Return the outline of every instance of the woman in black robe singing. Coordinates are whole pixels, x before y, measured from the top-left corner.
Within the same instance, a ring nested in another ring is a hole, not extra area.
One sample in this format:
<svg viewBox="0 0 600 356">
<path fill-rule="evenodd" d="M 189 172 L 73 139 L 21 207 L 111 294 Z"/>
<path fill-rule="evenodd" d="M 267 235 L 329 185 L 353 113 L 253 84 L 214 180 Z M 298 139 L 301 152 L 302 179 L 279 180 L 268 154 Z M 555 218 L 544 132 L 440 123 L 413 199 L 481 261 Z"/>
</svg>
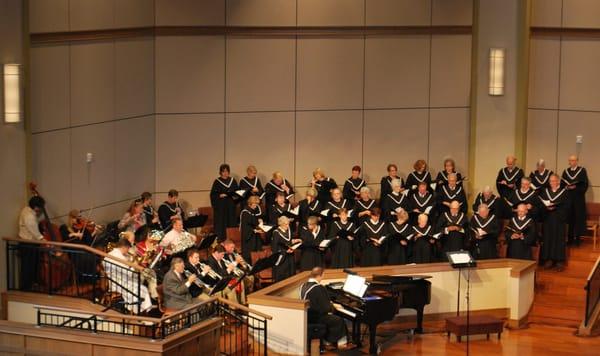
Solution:
<svg viewBox="0 0 600 356">
<path fill-rule="evenodd" d="M 301 239 L 293 239 L 291 231 L 289 227 L 289 219 L 282 215 L 278 220 L 278 227 L 273 231 L 272 248 L 273 254 L 280 254 L 273 268 L 273 274 L 275 282 L 281 281 L 296 274 L 294 251 L 292 245 L 303 242 Z"/>
<path fill-rule="evenodd" d="M 542 244 L 540 254 L 540 262 L 544 262 L 544 268 L 550 268 L 556 266 L 557 271 L 564 271 L 564 263 L 566 259 L 566 246 L 565 237 L 566 225 L 569 203 L 568 194 L 565 189 L 560 187 L 560 178 L 555 174 L 549 178 L 549 183 L 550 187 L 541 191 L 539 195 L 545 207 L 543 215 L 542 234 Z"/>
<path fill-rule="evenodd" d="M 408 221 L 408 214 L 405 210 L 401 209 L 396 213 L 397 220 L 388 223 L 389 238 L 388 243 L 388 252 L 387 263 L 391 265 L 404 264 L 408 263 L 408 253 L 407 249 L 408 245 L 408 237 L 412 234 L 413 230 Z"/>
<path fill-rule="evenodd" d="M 273 173 L 272 178 L 265 186 L 265 203 L 267 216 L 271 215 L 270 214 L 270 210 L 272 206 L 275 202 L 276 194 L 279 193 L 283 193 L 285 197 L 285 201 L 288 202 L 294 196 L 295 192 L 292 185 L 284 178 L 281 172 L 277 171 Z"/>
<path fill-rule="evenodd" d="M 409 201 L 408 194 L 404 194 L 402 191 L 402 183 L 399 179 L 395 179 L 391 182 L 392 192 L 386 195 L 381 197 L 381 206 L 383 219 L 387 222 L 395 221 L 397 213 L 401 210 L 409 211 Z"/>
<path fill-rule="evenodd" d="M 383 259 L 382 246 L 387 238 L 388 230 L 385 222 L 380 217 L 381 212 L 379 208 L 374 208 L 371 213 L 370 219 L 364 222 L 360 227 L 360 244 L 362 248 L 361 262 L 361 266 L 378 266 L 382 265 Z"/>
<path fill-rule="evenodd" d="M 419 183 L 426 183 L 428 191 L 433 193 L 434 191 L 431 185 L 432 181 L 431 173 L 427 169 L 427 163 L 423 160 L 418 160 L 413 164 L 414 171 L 410 173 L 407 177 L 406 182 L 406 188 L 413 192 L 417 190 Z"/>
<path fill-rule="evenodd" d="M 300 230 L 300 237 L 302 241 L 302 252 L 300 262 L 300 270 L 305 271 L 310 270 L 315 267 L 322 267 L 323 265 L 324 249 L 320 245 L 323 240 L 325 240 L 325 231 L 319 226 L 317 217 L 308 218 L 307 226 L 303 226 Z"/>
<path fill-rule="evenodd" d="M 337 184 L 333 178 L 327 177 L 323 171 L 319 167 L 313 173 L 313 178 L 310 183 L 312 188 L 317 191 L 317 198 L 321 204 L 325 204 L 329 201 L 331 194 L 332 190 L 338 188 Z"/>
<path fill-rule="evenodd" d="M 569 243 L 579 244 L 582 236 L 585 235 L 587 214 L 586 209 L 586 200 L 585 195 L 589 185 L 588 180 L 587 172 L 585 168 L 578 165 L 578 160 L 577 156 L 573 155 L 569 157 L 569 167 L 563 171 L 562 178 L 562 183 L 568 194 L 570 205 L 567 217 L 568 229 L 568 239 Z"/>
<path fill-rule="evenodd" d="M 401 190 L 404 190 L 405 185 L 403 179 L 398 176 L 398 169 L 396 164 L 388 164 L 387 169 L 388 175 L 383 177 L 380 183 L 380 196 L 381 198 L 392 192 L 392 188 L 391 184 L 394 179 L 399 179 L 401 182 Z"/>
<path fill-rule="evenodd" d="M 332 240 L 332 253 L 331 268 L 349 268 L 354 266 L 354 252 L 356 244 L 355 236 L 356 236 L 357 225 L 349 220 L 347 211 L 345 208 L 338 211 L 339 221 L 336 221 L 331 224 L 328 238 Z"/>
<path fill-rule="evenodd" d="M 360 189 L 364 186 L 366 186 L 366 182 L 360 176 L 361 170 L 362 170 L 360 166 L 356 165 L 352 169 L 351 177 L 346 180 L 343 187 L 343 195 L 345 199 L 352 200 L 350 201 L 359 199 Z"/>
<path fill-rule="evenodd" d="M 259 199 L 259 201 L 263 199 L 265 193 L 261 182 L 257 175 L 257 170 L 255 166 L 251 165 L 247 169 L 247 176 L 240 179 L 239 186 L 239 190 L 244 190 L 241 201 L 241 207 L 243 208 L 247 205 L 246 202 L 250 196 L 257 196 Z"/>
<path fill-rule="evenodd" d="M 213 209 L 214 229 L 219 240 L 221 241 L 226 239 L 226 227 L 237 227 L 236 205 L 238 185 L 235 179 L 230 176 L 230 166 L 227 164 L 222 164 L 219 168 L 219 172 L 220 176 L 214 181 L 210 192 L 211 204 Z"/>
<path fill-rule="evenodd" d="M 473 253 L 476 260 L 484 259 L 493 259 L 498 257 L 497 246 L 499 230 L 499 226 L 497 217 L 490 213 L 488 206 L 485 204 L 481 204 L 478 208 L 477 213 L 473 215 L 470 221 L 470 229 Z"/>
<path fill-rule="evenodd" d="M 432 227 L 429 223 L 429 216 L 425 214 L 420 214 L 417 219 L 417 225 L 412 228 L 413 252 L 413 263 L 429 263 L 433 261 L 435 240 Z"/>
<path fill-rule="evenodd" d="M 260 228 L 263 221 L 263 216 L 262 211 L 259 205 L 259 200 L 258 196 L 250 196 L 247 201 L 248 205 L 241 211 L 240 218 L 241 245 L 243 258 L 247 261 L 251 261 L 251 252 L 262 250 L 262 240 L 259 234 L 263 232 Z"/>
<path fill-rule="evenodd" d="M 533 219 L 528 216 L 528 210 L 526 205 L 522 203 L 517 206 L 516 212 L 516 216 L 511 219 L 506 227 L 505 238 L 507 245 L 507 258 L 523 259 L 528 260 L 532 260 L 532 254 L 531 247 L 536 243 L 535 224 Z"/>
<path fill-rule="evenodd" d="M 370 218 L 371 210 L 376 207 L 376 201 L 370 197 L 370 188 L 365 186 L 361 188 L 360 193 L 360 199 L 356 200 L 354 206 L 353 212 L 354 220 L 359 225 Z"/>
<path fill-rule="evenodd" d="M 321 211 L 323 206 L 326 205 L 320 203 L 317 199 L 317 194 L 316 190 L 312 188 L 308 188 L 305 194 L 305 198 L 299 202 L 299 226 L 306 226 L 310 216 L 316 216 L 321 222 Z"/>
</svg>

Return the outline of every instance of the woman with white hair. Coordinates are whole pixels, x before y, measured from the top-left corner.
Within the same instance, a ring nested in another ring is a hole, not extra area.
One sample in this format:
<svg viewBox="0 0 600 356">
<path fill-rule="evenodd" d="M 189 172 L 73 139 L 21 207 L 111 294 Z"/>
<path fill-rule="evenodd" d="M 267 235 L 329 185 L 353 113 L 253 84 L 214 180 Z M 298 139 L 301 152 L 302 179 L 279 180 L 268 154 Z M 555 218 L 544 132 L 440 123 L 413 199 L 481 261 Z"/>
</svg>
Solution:
<svg viewBox="0 0 600 356">
<path fill-rule="evenodd" d="M 292 238 L 292 233 L 290 227 L 290 220 L 285 216 L 280 216 L 277 221 L 278 225 L 278 228 L 274 230 L 272 237 L 272 250 L 273 254 L 279 254 L 274 267 L 273 268 L 273 274 L 275 282 L 283 280 L 291 276 L 295 275 L 296 272 L 294 255 L 295 249 L 291 248 L 294 244 L 301 243 L 302 239 L 296 239 Z"/>
<path fill-rule="evenodd" d="M 390 236 L 388 247 L 388 252 L 387 263 L 391 265 L 406 264 L 408 254 L 407 250 L 408 244 L 408 238 L 411 237 L 413 230 L 408 222 L 409 215 L 404 209 L 400 208 L 396 215 L 396 221 L 390 222 L 388 225 L 388 229 Z"/>
<path fill-rule="evenodd" d="M 382 214 L 384 220 L 388 222 L 395 221 L 397 213 L 401 210 L 408 211 L 409 207 L 409 199 L 406 194 L 402 194 L 402 182 L 398 179 L 394 179 L 391 183 L 392 191 L 381 198 Z"/>
<path fill-rule="evenodd" d="M 484 203 L 479 205 L 476 214 L 474 214 L 470 221 L 471 245 L 473 254 L 476 260 L 498 258 L 497 247 L 499 228 L 498 219 L 495 214 L 490 213 L 489 207 Z"/>
<path fill-rule="evenodd" d="M 541 190 L 549 187 L 549 178 L 553 173 L 553 171 L 547 169 L 546 164 L 544 159 L 539 159 L 536 163 L 536 170 L 532 171 L 530 174 L 531 185 L 536 191 L 540 192 Z"/>
<path fill-rule="evenodd" d="M 370 197 L 370 188 L 365 186 L 360 189 L 360 198 L 356 202 L 354 208 L 354 216 L 357 218 L 353 220 L 360 224 L 361 224 L 365 221 L 369 219 L 371 213 L 371 209 L 376 208 L 376 201 Z"/>
<path fill-rule="evenodd" d="M 491 186 L 485 186 L 480 193 L 476 197 L 472 206 L 473 211 L 477 211 L 478 207 L 482 204 L 486 204 L 491 214 L 498 216 L 499 211 L 500 212 L 502 208 L 498 198 L 493 192 Z"/>
</svg>

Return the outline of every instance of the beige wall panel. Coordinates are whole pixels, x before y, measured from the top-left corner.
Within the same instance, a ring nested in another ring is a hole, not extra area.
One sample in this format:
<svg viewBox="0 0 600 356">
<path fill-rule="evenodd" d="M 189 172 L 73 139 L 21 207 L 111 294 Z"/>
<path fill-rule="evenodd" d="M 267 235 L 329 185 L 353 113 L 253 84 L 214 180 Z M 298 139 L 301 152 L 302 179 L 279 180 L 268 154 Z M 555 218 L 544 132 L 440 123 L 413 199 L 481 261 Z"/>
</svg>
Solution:
<svg viewBox="0 0 600 356">
<path fill-rule="evenodd" d="M 562 41 L 562 51 L 560 81 L 560 109 L 589 110 L 600 111 L 600 72 L 600 42 L 596 40 L 585 40 L 567 39 Z"/>
<path fill-rule="evenodd" d="M 69 31 L 69 0 L 29 0 L 29 27 L 30 33 L 52 32 Z"/>
<path fill-rule="evenodd" d="M 473 0 L 433 0 L 432 21 L 433 25 L 471 25 L 473 16 Z"/>
<path fill-rule="evenodd" d="M 594 0 L 563 0 L 563 27 L 588 28 L 600 28 L 600 1 Z"/>
<path fill-rule="evenodd" d="M 591 185 L 595 185 L 600 186 L 600 155 L 598 155 L 597 142 L 600 142 L 600 113 L 594 112 L 569 112 L 561 111 L 559 115 L 557 161 L 557 170 L 561 173 L 567 165 L 568 156 L 572 154 L 578 154 L 580 158 L 580 164 L 586 167 Z M 576 135 L 583 135 L 583 144 L 577 146 L 576 141 Z"/>
<path fill-rule="evenodd" d="M 179 191 L 179 202 L 187 213 L 197 210 L 197 208 L 202 207 L 211 207 L 210 198 L 210 190 L 208 189 L 203 191 L 184 191 L 186 192 Z M 157 193 L 154 196 L 154 204 L 157 209 L 167 198 L 167 192 Z"/>
<path fill-rule="evenodd" d="M 256 166 L 259 172 L 259 177 L 264 186 L 271 178 L 271 174 L 275 171 L 280 171 L 289 179 L 293 179 L 294 165 L 294 112 L 278 112 L 276 113 L 249 113 L 227 114 L 226 119 L 226 161 L 231 165 L 233 174 L 238 180 L 246 175 L 246 167 L 251 164 Z"/>
<path fill-rule="evenodd" d="M 67 214 L 71 207 L 71 165 L 70 154 L 71 150 L 70 139 L 70 133 L 68 129 L 37 134 L 31 136 L 32 148 L 32 180 L 38 184 L 39 193 L 47 200 L 47 211 L 51 217 L 63 215 Z"/>
<path fill-rule="evenodd" d="M 321 168 L 328 176 L 332 177 L 338 182 L 343 182 L 351 172 L 351 167 L 361 162 L 362 156 L 362 142 L 361 138 L 362 126 L 362 111 L 345 111 L 301 112 L 297 113 L 296 128 L 296 174 L 295 185 L 306 185 L 312 178 L 312 173 L 315 168 Z"/>
<path fill-rule="evenodd" d="M 31 130 L 35 132 L 68 127 L 70 122 L 69 109 L 70 109 L 69 94 L 69 46 L 35 46 L 30 49 L 30 96 Z"/>
<path fill-rule="evenodd" d="M 590 186 L 588 189 L 588 191 L 586 193 L 586 201 L 589 202 L 600 202 L 600 187 L 595 186 L 597 187 Z"/>
<path fill-rule="evenodd" d="M 531 0 L 532 3 L 531 8 L 531 26 L 546 27 L 561 27 L 561 18 L 562 4 L 563 0 Z"/>
<path fill-rule="evenodd" d="M 71 187 L 72 207 L 82 209 L 91 206 L 104 205 L 115 201 L 115 127 L 114 121 L 95 125 L 89 125 L 71 129 Z M 91 164 L 86 163 L 86 153 L 93 153 L 93 160 Z"/>
<path fill-rule="evenodd" d="M 296 26 L 296 0 L 227 0 L 227 24 L 234 26 Z"/>
<path fill-rule="evenodd" d="M 70 78 L 71 88 L 71 125 L 77 125 L 101 122 L 114 119 L 115 73 L 114 42 L 99 42 L 71 45 L 71 74 Z"/>
<path fill-rule="evenodd" d="M 115 42 L 115 79 L 116 83 L 115 104 L 115 114 L 116 118 L 120 118 L 144 115 L 149 114 L 154 112 L 154 40 L 149 38 L 121 40 Z"/>
<path fill-rule="evenodd" d="M 191 114 L 189 115 L 157 115 L 156 134 L 156 191 L 165 192 L 172 188 L 183 191 L 200 190 L 209 190 L 218 172 L 218 166 L 223 163 L 224 153 L 224 114 Z"/>
<path fill-rule="evenodd" d="M 460 106 L 469 106 L 470 101 L 471 61 L 471 35 L 458 35 L 454 36 L 444 35 L 432 36 L 431 63 L 431 107 L 437 107 Z"/>
<path fill-rule="evenodd" d="M 443 169 L 443 161 L 447 158 L 452 158 L 456 161 L 457 170 L 467 176 L 468 168 L 468 149 L 469 141 L 470 113 L 469 109 L 457 108 L 459 109 L 431 109 L 430 114 L 429 153 L 428 162 L 431 170 L 436 173 Z"/>
<path fill-rule="evenodd" d="M 422 0 L 366 0 L 366 25 L 397 26 L 426 26 L 431 24 L 431 2 Z"/>
<path fill-rule="evenodd" d="M 116 193 L 115 200 L 120 200 L 139 195 L 144 191 L 154 191 L 155 187 L 155 119 L 153 115 L 144 117 L 119 121 L 115 122 L 115 189 Z"/>
<path fill-rule="evenodd" d="M 530 42 L 529 91 L 529 108 L 535 108 L 558 109 L 559 87 L 560 48 L 560 42 L 559 38 L 537 38 L 533 37 Z"/>
<path fill-rule="evenodd" d="M 156 26 L 181 26 L 204 25 L 223 25 L 225 22 L 225 0 L 155 0 Z"/>
<path fill-rule="evenodd" d="M 303 26 L 359 26 L 364 25 L 364 0 L 297 0 L 298 16 L 298 25 Z"/>
<path fill-rule="evenodd" d="M 428 109 L 407 109 L 405 110 L 373 110 L 365 111 L 364 141 L 364 159 L 363 176 L 369 183 L 378 183 L 383 175 L 387 175 L 386 168 L 389 163 L 394 163 L 398 165 L 399 175 L 405 178 L 407 174 L 411 172 L 414 161 L 420 158 L 427 159 L 428 135 Z"/>
<path fill-rule="evenodd" d="M 220 36 L 190 36 L 182 37 L 156 37 L 156 107 L 158 113 L 207 112 L 218 112 L 224 110 L 224 38 Z"/>
<path fill-rule="evenodd" d="M 519 166 L 523 167 L 528 175 L 536 166 L 536 162 L 540 159 L 546 160 L 546 169 L 556 170 L 556 162 L 557 140 L 556 142 L 558 119 L 558 111 L 550 110 L 528 110 L 526 160 L 525 164 L 519 162 Z"/>
<path fill-rule="evenodd" d="M 365 108 L 371 108 L 427 107 L 429 102 L 429 70 L 430 36 L 386 36 L 381 38 L 368 38 L 366 42 L 365 98 Z"/>
<path fill-rule="evenodd" d="M 123 201 L 113 203 L 95 208 L 91 213 L 92 219 L 100 224 L 106 224 L 120 219 L 127 210 L 132 202 L 136 197 L 130 197 Z M 87 208 L 82 211 L 83 216 L 87 216 L 88 212 Z"/>
<path fill-rule="evenodd" d="M 227 73 L 226 77 L 227 83 L 226 87 L 227 93 L 227 111 L 293 110 L 295 101 L 295 40 L 290 38 L 261 38 L 236 37 L 227 39 Z"/>
<path fill-rule="evenodd" d="M 154 26 L 154 0 L 115 0 L 115 27 L 119 28 L 130 27 L 137 27 Z"/>
<path fill-rule="evenodd" d="M 363 100 L 363 38 L 346 38 L 342 39 L 326 38 L 324 39 L 299 39 L 298 44 L 297 89 L 297 109 L 347 109 L 362 108 Z"/>
<path fill-rule="evenodd" d="M 69 3 L 69 11 L 70 31 L 93 30 L 112 28 L 115 26 L 115 1 L 99 0 L 71 0 Z"/>
</svg>

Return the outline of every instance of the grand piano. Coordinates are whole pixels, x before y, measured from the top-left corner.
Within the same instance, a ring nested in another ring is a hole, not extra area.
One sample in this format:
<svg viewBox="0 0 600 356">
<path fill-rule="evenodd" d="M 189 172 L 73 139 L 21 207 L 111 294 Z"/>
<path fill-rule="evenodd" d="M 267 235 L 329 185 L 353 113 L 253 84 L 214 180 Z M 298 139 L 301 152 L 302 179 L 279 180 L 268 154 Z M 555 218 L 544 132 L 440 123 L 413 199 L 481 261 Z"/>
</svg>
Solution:
<svg viewBox="0 0 600 356">
<path fill-rule="evenodd" d="M 417 310 L 417 321 L 416 332 L 422 332 L 423 307 L 431 302 L 431 283 L 426 280 L 430 276 L 402 276 L 374 275 L 372 281 L 368 282 L 368 287 L 364 296 L 358 297 L 343 290 L 343 283 L 330 283 L 327 288 L 337 315 L 352 322 L 352 338 L 355 344 L 361 347 L 360 324 L 366 324 L 369 329 L 369 338 L 370 346 L 369 351 L 372 355 L 377 353 L 376 334 L 376 327 L 383 322 L 392 320 L 401 308 L 409 308 Z"/>
</svg>

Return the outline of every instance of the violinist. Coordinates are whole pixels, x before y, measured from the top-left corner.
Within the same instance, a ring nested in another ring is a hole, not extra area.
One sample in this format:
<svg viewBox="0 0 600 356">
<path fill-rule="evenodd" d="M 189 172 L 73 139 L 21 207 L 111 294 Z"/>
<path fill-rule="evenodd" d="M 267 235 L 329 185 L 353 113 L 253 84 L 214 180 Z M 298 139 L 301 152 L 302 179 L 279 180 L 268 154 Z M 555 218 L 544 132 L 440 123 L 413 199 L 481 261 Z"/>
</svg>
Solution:
<svg viewBox="0 0 600 356">
<path fill-rule="evenodd" d="M 81 217 L 78 210 L 75 209 L 70 211 L 66 223 L 60 226 L 60 231 L 64 242 L 79 244 L 91 245 L 94 238 L 98 233 L 99 229 L 96 225 Z"/>
<path fill-rule="evenodd" d="M 30 198 L 28 205 L 22 209 L 19 218 L 19 231 L 18 236 L 24 240 L 32 240 L 37 241 L 45 239 L 39 229 L 39 222 L 45 202 L 43 198 L 38 196 L 34 196 Z M 21 249 L 21 281 L 20 285 L 23 290 L 29 290 L 32 286 L 36 279 L 39 258 L 38 249 L 34 248 L 35 246 L 24 245 Z"/>
<path fill-rule="evenodd" d="M 143 192 L 141 195 L 142 205 L 147 225 L 155 229 L 161 229 L 160 221 L 159 219 L 158 212 L 154 209 L 153 205 L 152 194 L 149 192 Z"/>
<path fill-rule="evenodd" d="M 122 230 L 134 232 L 141 227 L 146 225 L 146 218 L 145 214 L 143 210 L 143 203 L 141 199 L 135 199 L 131 204 L 127 212 L 123 216 L 119 222 L 118 225 L 119 230 Z"/>
</svg>

